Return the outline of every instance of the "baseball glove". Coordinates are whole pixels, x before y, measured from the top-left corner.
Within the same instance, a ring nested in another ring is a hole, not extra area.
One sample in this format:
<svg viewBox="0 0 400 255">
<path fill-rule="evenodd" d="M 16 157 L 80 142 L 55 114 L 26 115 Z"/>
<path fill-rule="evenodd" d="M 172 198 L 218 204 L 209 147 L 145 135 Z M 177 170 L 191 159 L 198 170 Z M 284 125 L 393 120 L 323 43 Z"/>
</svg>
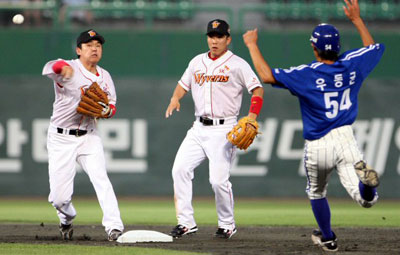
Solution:
<svg viewBox="0 0 400 255">
<path fill-rule="evenodd" d="M 242 117 L 239 121 L 237 125 L 227 134 L 227 139 L 234 145 L 238 148 L 242 150 L 246 150 L 252 143 L 255 137 L 257 136 L 258 132 L 259 126 L 256 120 L 251 119 L 247 117 Z"/>
<path fill-rule="evenodd" d="M 77 108 L 77 112 L 81 114 L 95 118 L 106 118 L 109 116 L 110 110 L 108 96 L 100 87 L 95 81 L 85 92 L 86 93 L 81 96 L 81 100 Z"/>
</svg>

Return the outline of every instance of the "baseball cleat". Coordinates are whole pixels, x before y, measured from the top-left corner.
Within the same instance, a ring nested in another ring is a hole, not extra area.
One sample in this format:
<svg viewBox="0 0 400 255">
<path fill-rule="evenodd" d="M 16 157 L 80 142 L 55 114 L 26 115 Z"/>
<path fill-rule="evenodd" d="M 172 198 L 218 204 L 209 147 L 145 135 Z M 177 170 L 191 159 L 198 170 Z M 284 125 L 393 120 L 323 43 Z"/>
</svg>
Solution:
<svg viewBox="0 0 400 255">
<path fill-rule="evenodd" d="M 237 229 L 235 228 L 232 230 L 222 228 L 218 228 L 217 232 L 215 233 L 215 237 L 229 239 L 237 232 Z"/>
<path fill-rule="evenodd" d="M 319 230 L 313 230 L 313 232 L 311 236 L 311 238 L 314 244 L 320 246 L 323 250 L 327 251 L 334 252 L 338 251 L 337 240 L 336 234 L 332 232 L 333 234 L 333 239 L 331 240 L 325 240 L 322 235 L 322 232 Z"/>
<path fill-rule="evenodd" d="M 118 237 L 122 235 L 122 231 L 121 231 L 117 229 L 114 229 L 110 231 L 108 235 L 108 240 L 111 241 L 115 241 L 119 238 Z"/>
<path fill-rule="evenodd" d="M 174 227 L 170 233 L 170 234 L 172 237 L 176 238 L 183 237 L 181 236 L 191 234 L 197 232 L 198 229 L 197 226 L 195 226 L 189 229 L 189 228 L 179 224 L 178 225 Z"/>
<path fill-rule="evenodd" d="M 363 184 L 373 188 L 377 187 L 379 184 L 379 178 L 377 172 L 371 168 L 363 161 L 360 161 L 354 165 L 356 172 L 360 180 Z"/>
<path fill-rule="evenodd" d="M 73 232 L 73 228 L 72 224 L 67 225 L 63 224 L 61 224 L 59 225 L 59 229 L 61 236 L 61 238 L 64 240 L 72 240 Z"/>
</svg>

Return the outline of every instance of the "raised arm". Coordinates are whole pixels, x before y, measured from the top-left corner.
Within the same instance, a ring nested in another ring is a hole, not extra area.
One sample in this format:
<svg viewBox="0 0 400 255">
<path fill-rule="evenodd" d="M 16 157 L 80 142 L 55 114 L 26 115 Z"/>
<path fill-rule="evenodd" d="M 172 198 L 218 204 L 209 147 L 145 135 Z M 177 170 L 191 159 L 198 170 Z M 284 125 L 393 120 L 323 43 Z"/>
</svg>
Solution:
<svg viewBox="0 0 400 255">
<path fill-rule="evenodd" d="M 170 103 L 166 111 L 165 116 L 167 118 L 172 115 L 173 112 L 176 108 L 176 112 L 180 110 L 180 100 L 187 92 L 186 90 L 182 88 L 178 83 L 171 98 Z"/>
<path fill-rule="evenodd" d="M 360 15 L 360 9 L 358 4 L 358 0 L 345 0 L 343 1 L 347 4 L 343 8 L 345 14 L 352 23 L 354 24 L 358 31 L 361 37 L 363 44 L 363 46 L 368 46 L 375 43 L 373 38 L 369 32 L 367 28 Z"/>
<path fill-rule="evenodd" d="M 245 44 L 249 50 L 252 61 L 257 72 L 259 76 L 263 83 L 276 83 L 276 81 L 272 73 L 272 71 L 270 67 L 263 57 L 258 47 L 257 42 L 258 38 L 257 29 L 253 29 L 255 30 L 250 30 L 246 32 L 243 36 L 243 39 Z"/>
<path fill-rule="evenodd" d="M 62 79 L 70 79 L 73 75 L 74 70 L 73 69 L 68 63 L 63 60 L 58 60 L 52 67 L 54 73 L 59 74 L 64 78 Z"/>
</svg>

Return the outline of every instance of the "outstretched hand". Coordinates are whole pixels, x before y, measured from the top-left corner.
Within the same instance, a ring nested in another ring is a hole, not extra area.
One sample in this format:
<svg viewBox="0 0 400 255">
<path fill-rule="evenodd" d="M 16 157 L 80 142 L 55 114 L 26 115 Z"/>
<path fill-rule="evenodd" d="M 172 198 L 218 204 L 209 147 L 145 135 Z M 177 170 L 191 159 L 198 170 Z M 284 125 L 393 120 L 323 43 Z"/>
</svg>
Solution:
<svg viewBox="0 0 400 255">
<path fill-rule="evenodd" d="M 359 32 L 363 43 L 364 48 L 365 47 L 375 43 L 373 38 L 369 32 L 362 19 L 360 15 L 360 9 L 358 4 L 358 0 L 345 0 L 343 1 L 347 4 L 343 8 L 345 14 L 348 18 L 355 26 Z"/>
<path fill-rule="evenodd" d="M 172 114 L 175 109 L 179 112 L 180 110 L 180 105 L 179 100 L 177 100 L 173 98 L 172 98 L 170 103 L 166 111 L 165 116 L 167 118 L 172 115 Z"/>
<path fill-rule="evenodd" d="M 358 0 L 344 0 L 344 1 L 346 4 L 346 6 L 343 6 L 343 9 L 345 14 L 349 19 L 349 20 L 353 21 L 359 18 L 360 18 L 360 9 L 358 4 Z"/>
</svg>

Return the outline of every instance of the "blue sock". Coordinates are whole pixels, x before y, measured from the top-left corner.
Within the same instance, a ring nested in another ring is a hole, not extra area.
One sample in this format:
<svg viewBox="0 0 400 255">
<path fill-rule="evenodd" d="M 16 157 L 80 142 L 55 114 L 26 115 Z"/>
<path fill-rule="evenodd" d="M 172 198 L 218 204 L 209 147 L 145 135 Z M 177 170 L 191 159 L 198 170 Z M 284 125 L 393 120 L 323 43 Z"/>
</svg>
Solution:
<svg viewBox="0 0 400 255">
<path fill-rule="evenodd" d="M 372 201 L 374 198 L 376 193 L 376 189 L 368 186 L 364 184 L 360 181 L 359 184 L 359 188 L 360 194 L 363 199 L 367 201 Z"/>
<path fill-rule="evenodd" d="M 310 200 L 313 212 L 316 220 L 322 233 L 324 239 L 329 240 L 333 238 L 333 233 L 331 229 L 331 223 L 330 221 L 331 217 L 330 210 L 328 202 L 326 198 L 321 198 L 323 199 Z"/>
</svg>

